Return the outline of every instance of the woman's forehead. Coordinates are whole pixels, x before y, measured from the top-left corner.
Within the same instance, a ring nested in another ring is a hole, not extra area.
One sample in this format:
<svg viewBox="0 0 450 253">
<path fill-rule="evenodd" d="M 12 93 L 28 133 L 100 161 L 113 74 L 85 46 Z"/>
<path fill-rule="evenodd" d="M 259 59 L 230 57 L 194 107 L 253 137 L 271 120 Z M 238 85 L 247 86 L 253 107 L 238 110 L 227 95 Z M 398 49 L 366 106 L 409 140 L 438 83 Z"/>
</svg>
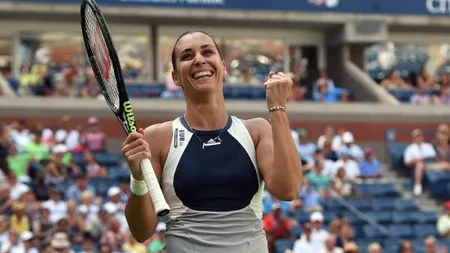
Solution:
<svg viewBox="0 0 450 253">
<path fill-rule="evenodd" d="M 188 34 L 184 36 L 178 41 L 177 46 L 177 50 L 180 52 L 191 49 L 198 49 L 206 46 L 210 46 L 214 47 L 214 43 L 213 39 L 209 36 L 205 34 L 200 32 L 195 32 L 197 33 Z"/>
</svg>

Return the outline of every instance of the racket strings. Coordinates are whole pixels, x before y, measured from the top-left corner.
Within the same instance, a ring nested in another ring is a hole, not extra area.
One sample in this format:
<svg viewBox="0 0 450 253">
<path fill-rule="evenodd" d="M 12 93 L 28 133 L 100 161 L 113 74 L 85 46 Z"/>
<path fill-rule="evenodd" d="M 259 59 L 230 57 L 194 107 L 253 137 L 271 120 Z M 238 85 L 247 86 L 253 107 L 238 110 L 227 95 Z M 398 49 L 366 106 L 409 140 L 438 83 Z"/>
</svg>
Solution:
<svg viewBox="0 0 450 253">
<path fill-rule="evenodd" d="M 87 34 L 89 41 L 89 45 L 95 57 L 95 61 L 98 67 L 98 74 L 103 82 L 100 82 L 99 85 L 106 99 L 110 104 L 113 108 L 114 111 L 118 111 L 120 107 L 120 100 L 117 82 L 114 72 L 106 41 L 96 17 L 90 6 L 85 9 L 86 26 L 88 30 Z M 112 43 L 110 40 L 108 43 Z"/>
</svg>

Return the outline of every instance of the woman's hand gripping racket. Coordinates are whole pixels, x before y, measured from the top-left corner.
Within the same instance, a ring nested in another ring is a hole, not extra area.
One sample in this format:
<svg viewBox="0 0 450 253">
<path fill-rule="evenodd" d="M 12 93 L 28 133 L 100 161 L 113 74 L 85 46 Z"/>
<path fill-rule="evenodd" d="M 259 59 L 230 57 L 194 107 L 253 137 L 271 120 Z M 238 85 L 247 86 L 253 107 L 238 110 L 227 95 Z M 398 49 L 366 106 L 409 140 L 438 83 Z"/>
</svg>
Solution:
<svg viewBox="0 0 450 253">
<path fill-rule="evenodd" d="M 117 117 L 124 129 L 127 135 L 133 132 L 137 129 L 134 117 L 122 74 L 120 63 L 115 49 L 105 20 L 98 6 L 94 0 L 83 0 L 81 6 L 81 26 L 85 45 L 88 56 L 98 84 L 103 95 L 109 106 Z M 170 209 L 164 197 L 150 161 L 149 159 L 140 160 L 140 167 L 154 205 L 157 216 L 163 216 L 169 213 Z"/>
</svg>

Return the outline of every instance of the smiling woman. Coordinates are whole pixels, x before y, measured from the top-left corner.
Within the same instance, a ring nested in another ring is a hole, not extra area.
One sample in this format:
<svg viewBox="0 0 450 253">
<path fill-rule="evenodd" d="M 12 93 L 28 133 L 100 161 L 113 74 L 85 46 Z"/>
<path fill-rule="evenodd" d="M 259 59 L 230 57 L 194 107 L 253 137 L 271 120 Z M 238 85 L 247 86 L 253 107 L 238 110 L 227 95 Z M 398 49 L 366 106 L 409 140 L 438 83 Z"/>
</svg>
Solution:
<svg viewBox="0 0 450 253">
<path fill-rule="evenodd" d="M 246 120 L 240 119 L 228 113 L 224 103 L 223 80 L 227 72 L 225 63 L 218 45 L 210 35 L 201 31 L 190 31 L 182 34 L 174 43 L 171 60 L 173 70 L 171 74 L 175 84 L 183 89 L 186 105 L 186 114 L 173 120 L 151 126 L 146 129 L 129 135 L 125 141 L 122 149 L 133 171 L 137 171 L 133 165 L 142 158 L 149 158 L 162 186 L 164 195 L 171 210 L 167 218 L 167 231 L 165 235 L 166 253 L 205 253 L 209 252 L 222 253 L 234 252 L 243 253 L 267 253 L 269 250 L 262 223 L 262 195 L 265 184 L 272 197 L 288 201 L 296 198 L 301 187 L 302 175 L 301 162 L 293 140 L 286 112 L 286 96 L 292 85 L 292 80 L 283 73 L 267 72 L 265 86 L 268 113 L 271 121 L 260 118 Z M 139 196 L 131 194 L 126 210 L 127 221 L 134 237 L 141 242 L 147 240 L 155 230 L 158 220 L 151 208 L 151 202 L 148 196 Z"/>
</svg>

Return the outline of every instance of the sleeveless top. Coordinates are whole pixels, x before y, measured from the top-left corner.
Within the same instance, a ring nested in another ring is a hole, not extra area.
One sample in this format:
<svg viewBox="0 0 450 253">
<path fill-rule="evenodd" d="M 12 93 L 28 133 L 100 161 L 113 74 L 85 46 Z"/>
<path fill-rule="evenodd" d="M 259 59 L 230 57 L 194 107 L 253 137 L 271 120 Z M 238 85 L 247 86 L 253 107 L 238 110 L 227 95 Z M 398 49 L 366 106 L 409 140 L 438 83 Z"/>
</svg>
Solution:
<svg viewBox="0 0 450 253">
<path fill-rule="evenodd" d="M 264 185 L 257 168 L 255 146 L 249 132 L 242 121 L 231 115 L 220 136 L 221 144 L 203 147 L 203 143 L 218 136 L 221 130 L 207 131 L 192 130 L 196 135 L 192 132 L 184 117 L 180 117 L 174 120 L 172 141 L 162 175 L 162 186 L 164 195 L 171 209 L 166 218 L 167 230 L 165 234 L 166 247 L 164 253 L 264 253 L 268 252 L 266 239 L 262 221 L 262 198 Z"/>
</svg>

